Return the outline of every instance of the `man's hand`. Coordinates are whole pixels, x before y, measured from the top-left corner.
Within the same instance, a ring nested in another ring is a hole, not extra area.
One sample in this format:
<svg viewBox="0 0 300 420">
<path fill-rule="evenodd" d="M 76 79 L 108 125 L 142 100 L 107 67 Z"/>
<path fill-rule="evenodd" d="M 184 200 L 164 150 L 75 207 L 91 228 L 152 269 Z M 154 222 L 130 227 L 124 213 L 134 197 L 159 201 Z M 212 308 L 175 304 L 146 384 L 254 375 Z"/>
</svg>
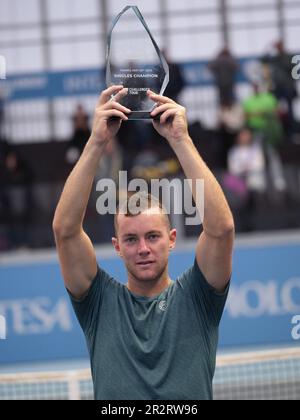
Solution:
<svg viewBox="0 0 300 420">
<path fill-rule="evenodd" d="M 123 97 L 127 95 L 128 90 L 121 85 L 109 87 L 101 93 L 95 112 L 94 117 L 91 137 L 92 141 L 100 145 L 104 145 L 108 143 L 110 139 L 115 136 L 120 128 L 122 121 L 127 121 L 128 119 L 127 115 L 132 111 L 118 103 Z"/>
<path fill-rule="evenodd" d="M 162 96 L 156 94 L 151 91 L 148 91 L 148 95 L 153 101 L 157 102 L 157 107 L 152 111 L 151 116 L 153 118 L 157 117 L 161 114 L 159 120 L 153 120 L 153 124 L 155 129 L 157 130 L 159 134 L 167 139 L 170 145 L 175 144 L 188 137 L 189 137 L 187 120 L 185 108 L 181 106 L 172 100 L 166 97 Z"/>
</svg>

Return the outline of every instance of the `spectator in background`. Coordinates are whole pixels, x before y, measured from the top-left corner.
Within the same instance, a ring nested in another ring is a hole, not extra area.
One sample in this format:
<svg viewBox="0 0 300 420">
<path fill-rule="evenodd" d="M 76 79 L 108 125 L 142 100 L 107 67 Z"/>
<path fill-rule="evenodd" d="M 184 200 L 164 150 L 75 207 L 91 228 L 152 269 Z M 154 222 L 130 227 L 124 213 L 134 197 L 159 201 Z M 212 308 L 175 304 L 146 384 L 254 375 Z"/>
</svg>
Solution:
<svg viewBox="0 0 300 420">
<path fill-rule="evenodd" d="M 278 150 L 284 136 L 282 125 L 279 116 L 279 105 L 277 100 L 272 93 L 261 90 L 257 84 L 253 84 L 254 93 L 244 101 L 243 106 L 246 118 L 246 124 L 256 135 L 260 136 L 267 161 L 270 177 L 276 190 L 282 192 L 286 190 L 286 185 L 283 173 L 283 169 Z"/>
<path fill-rule="evenodd" d="M 28 246 L 30 242 L 30 225 L 33 208 L 33 199 L 32 190 L 33 174 L 27 165 L 19 157 L 15 151 L 9 150 L 3 161 L 1 168 L 1 192 L 2 203 L 1 221 L 5 223 L 7 227 L 7 231 L 8 247 L 12 249 Z"/>
<path fill-rule="evenodd" d="M 252 130 L 263 137 L 265 142 L 277 147 L 282 140 L 283 134 L 282 126 L 279 117 L 279 105 L 275 96 L 270 92 L 262 90 L 258 84 L 252 83 L 253 90 L 253 94 L 246 99 L 243 103 L 243 107 L 246 120 L 246 125 Z"/>
<path fill-rule="evenodd" d="M 228 152 L 233 145 L 236 137 L 239 132 L 244 126 L 245 121 L 243 108 L 239 103 L 231 101 L 232 102 L 223 102 L 218 112 L 219 129 L 219 133 L 221 142 L 221 164 L 222 168 L 227 169 Z"/>
<path fill-rule="evenodd" d="M 229 152 L 228 159 L 228 169 L 230 174 L 237 176 L 245 180 L 247 187 L 250 192 L 255 192 L 262 193 L 266 190 L 265 161 L 263 150 L 259 141 L 255 139 L 250 129 L 246 128 L 243 128 L 238 135 L 236 139 L 236 143 Z"/>
<path fill-rule="evenodd" d="M 262 199 L 267 186 L 266 175 L 266 166 L 263 149 L 259 141 L 255 139 L 252 133 L 247 127 L 241 130 L 236 139 L 236 143 L 229 152 L 228 159 L 228 174 L 225 180 L 225 186 L 227 183 L 227 188 L 231 189 L 231 194 L 240 195 L 243 193 L 243 198 L 238 209 L 238 214 L 241 230 L 246 231 L 250 231 L 254 229 L 254 215 L 257 207 Z M 245 189 L 243 190 L 239 187 L 244 183 Z"/>
<path fill-rule="evenodd" d="M 76 162 L 81 154 L 91 134 L 91 131 L 89 125 L 89 117 L 87 113 L 81 104 L 78 104 L 75 112 L 72 117 L 73 125 L 73 132 L 70 145 L 67 152 L 66 158 L 68 162 L 72 164 Z"/>
<path fill-rule="evenodd" d="M 287 109 L 287 130 L 288 134 L 292 134 L 295 127 L 295 120 L 293 106 L 293 102 L 297 95 L 296 83 L 292 76 L 293 65 L 292 60 L 292 55 L 286 52 L 283 41 L 281 40 L 274 43 L 275 53 L 266 55 L 263 59 L 263 62 L 269 64 L 272 83 L 271 88 L 272 92 L 278 100 L 282 100 L 286 103 Z"/>
<path fill-rule="evenodd" d="M 180 94 L 185 85 L 184 77 L 183 76 L 182 71 L 179 64 L 176 63 L 171 61 L 166 50 L 165 51 L 164 49 L 163 54 L 168 64 L 169 68 L 169 82 L 167 87 L 164 93 L 164 95 L 177 102 Z"/>
<path fill-rule="evenodd" d="M 220 104 L 227 103 L 232 103 L 235 98 L 235 92 L 234 92 L 236 76 L 239 68 L 239 65 L 235 58 L 232 55 L 228 47 L 224 47 L 218 55 L 208 66 L 214 77 L 216 85 L 218 89 L 219 93 L 219 98 Z"/>
</svg>

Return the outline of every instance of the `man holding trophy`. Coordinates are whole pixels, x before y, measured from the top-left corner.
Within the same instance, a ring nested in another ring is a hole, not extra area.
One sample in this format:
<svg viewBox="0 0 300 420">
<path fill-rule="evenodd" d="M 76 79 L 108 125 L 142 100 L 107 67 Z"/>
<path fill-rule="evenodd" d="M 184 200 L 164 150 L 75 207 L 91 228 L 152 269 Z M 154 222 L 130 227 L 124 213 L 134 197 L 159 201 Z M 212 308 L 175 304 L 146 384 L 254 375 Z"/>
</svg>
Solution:
<svg viewBox="0 0 300 420">
<path fill-rule="evenodd" d="M 174 249 L 176 241 L 176 229 L 171 228 L 168 216 L 160 202 L 152 197 L 137 193 L 140 205 L 138 212 L 132 212 L 129 201 L 120 205 L 115 216 L 115 236 L 112 240 L 113 246 L 124 263 L 127 273 L 127 284 L 123 285 L 114 279 L 98 265 L 92 243 L 83 228 L 83 221 L 94 178 L 106 147 L 124 123 L 129 124 L 130 115 L 138 111 L 129 107 L 130 86 L 125 87 L 121 84 L 109 86 L 100 96 L 95 112 L 91 137 L 66 183 L 55 213 L 53 226 L 63 277 L 79 322 L 85 334 L 91 361 L 95 398 L 99 400 L 195 400 L 212 399 L 212 381 L 214 373 L 218 336 L 218 329 L 228 292 L 232 266 L 232 253 L 234 237 L 234 225 L 233 218 L 221 188 L 197 151 L 189 135 L 185 108 L 170 99 L 147 89 L 144 98 L 150 108 L 142 108 L 143 118 L 147 112 L 159 134 L 164 137 L 177 156 L 186 177 L 194 182 L 198 179 L 204 179 L 205 195 L 203 229 L 196 246 L 194 263 L 191 268 L 183 267 L 182 274 L 173 282 L 168 273 L 169 253 Z M 192 187 L 193 198 L 198 206 L 196 194 Z"/>
</svg>

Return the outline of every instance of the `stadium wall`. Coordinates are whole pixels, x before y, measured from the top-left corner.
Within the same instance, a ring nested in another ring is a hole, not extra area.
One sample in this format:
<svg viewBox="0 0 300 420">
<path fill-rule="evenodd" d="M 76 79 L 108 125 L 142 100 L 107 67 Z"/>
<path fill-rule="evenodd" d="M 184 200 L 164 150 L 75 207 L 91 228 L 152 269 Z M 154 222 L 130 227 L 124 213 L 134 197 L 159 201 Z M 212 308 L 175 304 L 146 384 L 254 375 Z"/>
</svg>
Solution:
<svg viewBox="0 0 300 420">
<path fill-rule="evenodd" d="M 234 255 L 234 267 L 230 294 L 220 328 L 220 349 L 297 344 L 300 328 L 297 322 L 300 318 L 300 232 L 289 234 L 255 236 L 246 239 L 240 238 L 237 242 Z M 22 254 L 11 256 L 0 256 L 0 317 L 6 321 L 6 339 L 0 339 L 0 364 L 31 362 L 87 358 L 87 353 L 84 338 L 73 313 L 67 294 L 64 288 L 55 252 Z M 179 245 L 177 251 L 170 256 L 170 275 L 174 279 L 193 263 L 195 242 Z M 121 282 L 125 282 L 126 274 L 121 261 L 112 252 L 110 248 L 97 248 L 97 257 L 102 267 Z"/>
</svg>

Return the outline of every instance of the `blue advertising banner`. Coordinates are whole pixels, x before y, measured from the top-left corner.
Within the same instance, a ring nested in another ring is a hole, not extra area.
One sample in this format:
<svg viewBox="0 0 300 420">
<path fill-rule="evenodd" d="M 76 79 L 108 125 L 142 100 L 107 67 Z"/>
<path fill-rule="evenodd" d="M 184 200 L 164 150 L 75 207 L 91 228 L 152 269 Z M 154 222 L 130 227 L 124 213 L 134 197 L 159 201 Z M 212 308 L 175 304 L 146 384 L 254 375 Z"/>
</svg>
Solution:
<svg viewBox="0 0 300 420">
<path fill-rule="evenodd" d="M 300 239 L 298 243 L 236 247 L 234 258 L 234 269 L 229 297 L 220 328 L 220 348 L 278 345 L 300 343 L 300 323 Z M 32 263 L 2 264 L 0 268 L 0 317 L 6 321 L 6 340 L 0 335 L 0 364 L 86 358 L 87 353 L 83 335 L 76 320 L 63 284 L 58 263 L 54 261 Z M 170 275 L 174 279 L 193 263 L 194 251 L 179 251 L 170 256 Z M 113 257 L 108 258 L 100 258 L 101 266 L 118 280 L 125 283 L 126 275 L 122 261 Z"/>
<path fill-rule="evenodd" d="M 60 97 L 64 97 L 82 95 L 96 94 L 104 89 L 104 84 L 103 71 L 99 70 L 87 70 L 51 73 L 41 73 L 12 76 L 3 81 L 1 81 L 2 87 L 5 91 L 5 96 L 7 101 L 45 99 L 54 99 Z"/>
<path fill-rule="evenodd" d="M 38 99 L 52 99 L 60 97 L 76 96 L 81 95 L 96 95 L 105 87 L 105 71 L 103 67 L 98 69 L 84 69 L 75 71 L 55 72 L 49 72 L 8 76 L 6 80 L 1 80 L 1 86 L 5 91 L 5 96 L 7 101 Z M 212 86 L 214 83 L 213 77 L 208 68 L 208 61 L 195 61 L 191 62 L 185 62 L 180 64 L 187 87 L 206 86 Z M 240 66 L 240 70 L 237 77 L 237 82 L 248 82 L 250 73 L 252 78 L 257 71 L 259 74 L 259 58 L 253 57 L 239 59 Z M 256 77 L 261 77 L 258 73 Z"/>
</svg>

